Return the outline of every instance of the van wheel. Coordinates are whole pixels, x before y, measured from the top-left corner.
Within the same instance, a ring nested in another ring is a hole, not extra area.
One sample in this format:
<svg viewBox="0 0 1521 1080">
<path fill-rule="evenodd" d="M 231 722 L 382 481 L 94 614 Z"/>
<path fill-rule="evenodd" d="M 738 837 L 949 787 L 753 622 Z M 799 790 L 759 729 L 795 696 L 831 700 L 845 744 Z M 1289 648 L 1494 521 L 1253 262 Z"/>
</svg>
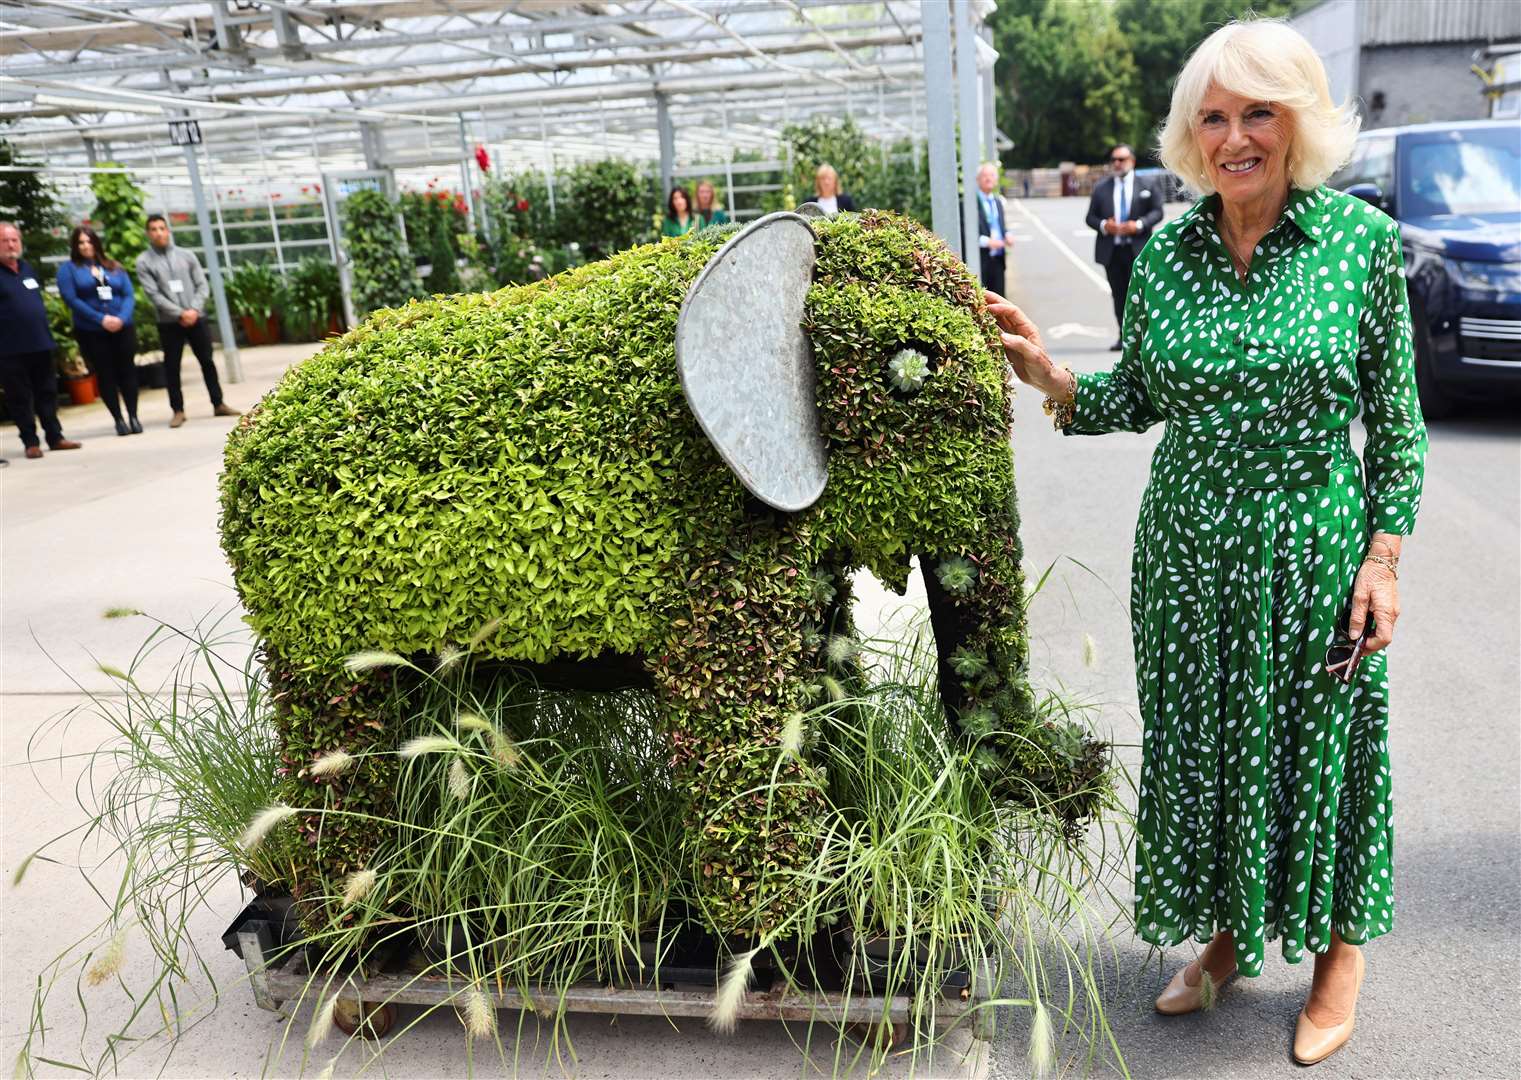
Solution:
<svg viewBox="0 0 1521 1080">
<path fill-rule="evenodd" d="M 1417 308 L 1412 308 L 1412 331 L 1414 350 L 1416 383 L 1422 412 L 1426 420 L 1449 418 L 1457 410 L 1453 396 L 1438 385 L 1432 371 L 1432 346 L 1428 327 L 1423 313 Z"/>
</svg>

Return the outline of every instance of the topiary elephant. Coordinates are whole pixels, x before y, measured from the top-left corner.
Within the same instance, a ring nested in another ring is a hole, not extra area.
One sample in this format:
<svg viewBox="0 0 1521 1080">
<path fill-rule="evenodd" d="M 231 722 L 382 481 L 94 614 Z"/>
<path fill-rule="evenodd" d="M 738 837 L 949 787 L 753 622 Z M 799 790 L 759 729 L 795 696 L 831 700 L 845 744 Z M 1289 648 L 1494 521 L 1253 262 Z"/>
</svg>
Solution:
<svg viewBox="0 0 1521 1080">
<path fill-rule="evenodd" d="M 1017 801 L 1043 790 L 1075 821 L 1091 809 L 1079 793 L 1102 767 L 1102 747 L 1039 720 L 1026 673 L 1025 601 L 1002 348 L 975 279 L 931 232 L 889 212 L 826 219 L 773 214 L 739 232 L 711 230 L 631 250 L 542 282 L 488 294 L 439 297 L 380 312 L 289 373 L 230 436 L 221 488 L 223 545 L 271 674 L 293 799 L 384 814 L 395 757 L 378 753 L 337 783 L 308 769 L 325 752 L 394 748 L 399 735 L 386 716 L 386 680 L 349 674 L 343 657 L 368 648 L 421 657 L 464 644 L 490 623 L 474 654 L 495 661 L 541 666 L 588 659 L 647 680 L 664 704 L 664 736 L 689 799 L 688 830 L 714 930 L 763 930 L 788 903 L 781 882 L 808 857 L 808 825 L 822 805 L 816 784 L 805 783 L 807 750 L 784 758 L 773 812 L 797 826 L 791 836 L 764 835 L 748 802 L 730 796 L 771 782 L 779 744 L 822 687 L 852 675 L 849 572 L 863 566 L 901 593 L 914 554 L 924 566 L 945 702 L 988 773 Z M 307 826 L 312 871 L 329 879 L 361 865 L 376 838 L 359 818 Z"/>
</svg>

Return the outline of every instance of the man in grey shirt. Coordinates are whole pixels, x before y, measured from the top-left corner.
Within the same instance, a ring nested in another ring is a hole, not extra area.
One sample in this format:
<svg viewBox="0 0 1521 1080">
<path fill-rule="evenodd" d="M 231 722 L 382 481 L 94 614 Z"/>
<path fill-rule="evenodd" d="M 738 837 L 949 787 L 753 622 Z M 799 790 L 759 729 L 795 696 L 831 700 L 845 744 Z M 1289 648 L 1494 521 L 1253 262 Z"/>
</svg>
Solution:
<svg viewBox="0 0 1521 1080">
<path fill-rule="evenodd" d="M 216 416 L 239 416 L 240 412 L 225 403 L 213 359 L 211 336 L 203 315 L 208 293 L 207 279 L 195 255 L 174 246 L 167 221 L 160 213 L 147 217 L 147 232 L 150 248 L 138 258 L 136 266 L 139 282 L 154 305 L 163 350 L 167 388 L 173 415 L 169 426 L 176 429 L 186 421 L 180 378 L 180 364 L 184 346 L 188 342 L 199 364 Z"/>
</svg>

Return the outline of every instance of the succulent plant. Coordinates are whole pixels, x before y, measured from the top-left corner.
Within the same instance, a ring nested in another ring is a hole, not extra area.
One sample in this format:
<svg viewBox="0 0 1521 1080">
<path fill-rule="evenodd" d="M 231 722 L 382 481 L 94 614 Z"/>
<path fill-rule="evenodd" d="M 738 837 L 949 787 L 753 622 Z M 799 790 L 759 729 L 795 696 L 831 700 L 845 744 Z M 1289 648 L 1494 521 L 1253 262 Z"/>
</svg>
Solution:
<svg viewBox="0 0 1521 1080">
<path fill-rule="evenodd" d="M 959 595 L 970 591 L 977 581 L 978 573 L 976 566 L 970 560 L 960 557 L 956 557 L 940 562 L 935 571 L 941 584 L 948 592 Z"/>
<path fill-rule="evenodd" d="M 896 352 L 889 362 L 892 382 L 898 389 L 907 392 L 914 392 L 922 387 L 930 372 L 928 359 L 921 353 L 908 347 Z"/>
<path fill-rule="evenodd" d="M 957 676 L 964 680 L 976 679 L 989 671 L 989 665 L 986 657 L 981 651 L 960 647 L 951 653 L 949 660 L 950 665 Z"/>
</svg>

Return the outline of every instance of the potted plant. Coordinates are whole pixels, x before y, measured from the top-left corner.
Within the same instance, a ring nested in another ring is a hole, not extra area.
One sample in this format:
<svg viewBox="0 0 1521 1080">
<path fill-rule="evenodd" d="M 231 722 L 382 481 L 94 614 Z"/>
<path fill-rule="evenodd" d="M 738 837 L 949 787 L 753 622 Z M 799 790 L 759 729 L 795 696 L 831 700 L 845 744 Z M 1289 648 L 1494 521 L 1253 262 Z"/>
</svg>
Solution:
<svg viewBox="0 0 1521 1080">
<path fill-rule="evenodd" d="M 279 311 L 284 302 L 286 290 L 283 278 L 273 268 L 263 264 L 250 264 L 238 266 L 226 280 L 225 290 L 231 313 L 238 318 L 248 344 L 252 346 L 277 343 L 280 339 Z"/>
<path fill-rule="evenodd" d="M 286 298 L 283 310 L 287 329 L 304 338 L 319 340 L 337 334 L 340 329 L 339 314 L 342 308 L 341 286 L 337 267 L 321 256 L 308 256 L 300 261 L 286 276 Z"/>
</svg>

